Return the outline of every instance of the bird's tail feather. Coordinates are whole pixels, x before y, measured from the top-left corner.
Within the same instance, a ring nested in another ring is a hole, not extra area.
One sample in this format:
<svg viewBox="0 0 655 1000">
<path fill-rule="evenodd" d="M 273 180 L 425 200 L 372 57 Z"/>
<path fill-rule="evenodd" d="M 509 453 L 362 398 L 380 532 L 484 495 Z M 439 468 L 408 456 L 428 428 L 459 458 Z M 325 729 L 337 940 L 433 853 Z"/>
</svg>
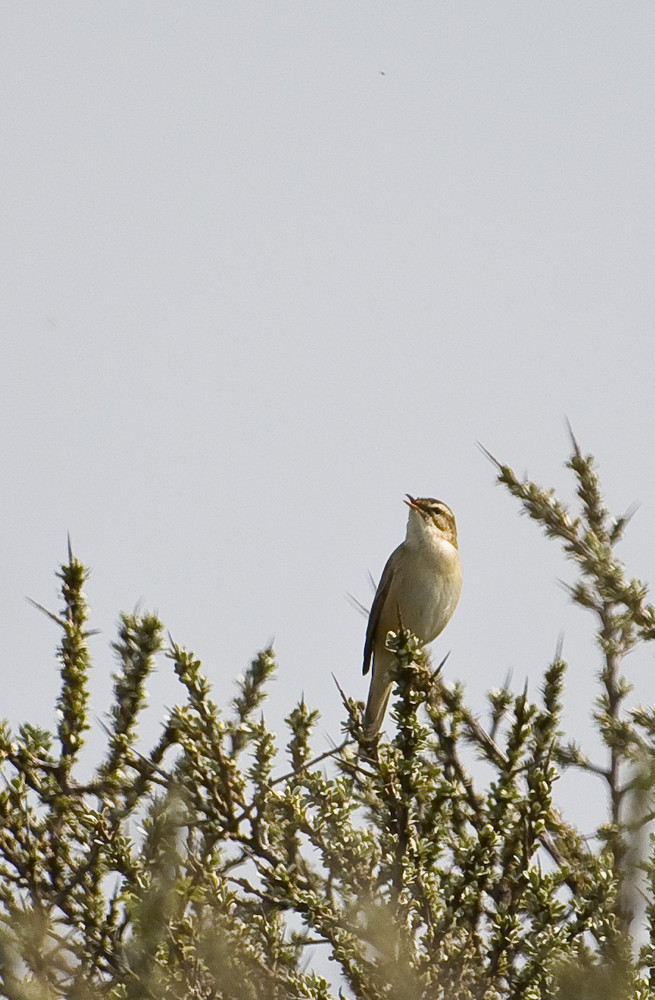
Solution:
<svg viewBox="0 0 655 1000">
<path fill-rule="evenodd" d="M 386 710 L 393 683 L 389 679 L 385 671 L 374 668 L 362 726 L 364 739 L 367 743 L 374 740 L 379 732 Z"/>
</svg>

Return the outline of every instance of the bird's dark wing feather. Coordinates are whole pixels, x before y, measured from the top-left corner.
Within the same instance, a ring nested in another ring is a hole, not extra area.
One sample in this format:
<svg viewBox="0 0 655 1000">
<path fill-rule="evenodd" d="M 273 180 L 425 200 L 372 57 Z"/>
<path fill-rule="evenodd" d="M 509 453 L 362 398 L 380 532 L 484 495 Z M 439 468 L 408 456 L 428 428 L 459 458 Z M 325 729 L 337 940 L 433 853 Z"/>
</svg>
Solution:
<svg viewBox="0 0 655 1000">
<path fill-rule="evenodd" d="M 383 607 L 390 588 L 393 576 L 392 557 L 390 557 L 385 566 L 377 588 L 369 616 L 366 634 L 363 663 L 363 672 L 364 676 L 369 670 L 377 631 Z"/>
</svg>

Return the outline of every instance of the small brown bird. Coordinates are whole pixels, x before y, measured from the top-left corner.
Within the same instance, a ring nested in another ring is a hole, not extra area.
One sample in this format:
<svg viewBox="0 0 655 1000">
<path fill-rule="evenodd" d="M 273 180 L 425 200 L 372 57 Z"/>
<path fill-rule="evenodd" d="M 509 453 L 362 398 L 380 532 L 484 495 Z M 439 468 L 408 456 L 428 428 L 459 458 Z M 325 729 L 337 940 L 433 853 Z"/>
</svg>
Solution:
<svg viewBox="0 0 655 1000">
<path fill-rule="evenodd" d="M 369 615 L 364 651 L 363 674 L 367 673 L 372 664 L 372 677 L 363 723 L 363 734 L 366 741 L 374 741 L 382 723 L 392 686 L 391 673 L 395 655 L 385 648 L 387 633 L 402 627 L 416 635 L 423 644 L 431 643 L 443 630 L 451 618 L 459 599 L 462 582 L 455 518 L 449 507 L 441 501 L 430 498 L 415 498 L 408 494 L 406 502 L 410 509 L 405 539 L 390 556 L 383 571 Z"/>
</svg>

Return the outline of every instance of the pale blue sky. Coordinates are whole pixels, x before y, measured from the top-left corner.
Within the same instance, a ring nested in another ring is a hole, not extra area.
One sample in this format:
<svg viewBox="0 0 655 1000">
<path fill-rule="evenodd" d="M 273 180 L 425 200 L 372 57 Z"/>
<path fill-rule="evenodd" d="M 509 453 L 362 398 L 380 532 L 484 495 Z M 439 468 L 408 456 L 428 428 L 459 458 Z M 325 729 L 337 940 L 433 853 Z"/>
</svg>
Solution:
<svg viewBox="0 0 655 1000">
<path fill-rule="evenodd" d="M 610 503 L 618 511 L 642 501 L 623 552 L 633 573 L 653 577 L 654 465 L 655 9 L 651 3 L 479 2 L 79 2 L 0 3 L 0 107 L 2 123 L 0 377 L 2 451 L 0 620 L 5 682 L 0 715 L 49 723 L 57 687 L 54 627 L 27 604 L 26 595 L 56 608 L 54 569 L 65 554 L 66 532 L 93 572 L 87 588 L 96 628 L 93 700 L 97 715 L 106 707 L 115 619 L 140 601 L 201 658 L 221 701 L 253 654 L 274 637 L 281 667 L 268 713 L 276 727 L 301 694 L 324 714 L 316 750 L 339 735 L 340 702 L 330 673 L 362 700 L 361 653 L 364 625 L 345 597 L 370 600 L 367 572 L 377 576 L 405 529 L 404 492 L 436 496 L 452 505 L 458 520 L 465 580 L 460 606 L 434 652 L 452 650 L 447 673 L 466 682 L 475 708 L 512 668 L 516 686 L 539 677 L 564 629 L 574 688 L 568 702 L 573 730 L 582 736 L 598 660 L 589 639 L 591 619 L 570 608 L 557 580 L 568 575 L 560 556 L 500 489 L 474 442 L 480 440 L 499 457 L 570 494 L 564 414 L 599 460 Z M 178 691 L 164 660 L 152 685 L 151 731 Z M 653 698 L 652 658 L 633 661 L 641 697 Z"/>
</svg>

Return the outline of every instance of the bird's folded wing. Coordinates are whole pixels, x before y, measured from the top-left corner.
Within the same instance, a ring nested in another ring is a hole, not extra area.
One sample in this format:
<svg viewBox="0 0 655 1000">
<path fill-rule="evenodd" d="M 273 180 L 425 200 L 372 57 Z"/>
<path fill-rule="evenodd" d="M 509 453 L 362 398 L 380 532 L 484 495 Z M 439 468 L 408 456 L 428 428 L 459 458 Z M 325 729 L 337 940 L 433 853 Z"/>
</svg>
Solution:
<svg viewBox="0 0 655 1000">
<path fill-rule="evenodd" d="M 363 667 L 362 671 L 364 675 L 368 672 L 370 668 L 373 649 L 382 612 L 391 584 L 393 576 L 392 560 L 394 555 L 392 553 L 385 566 L 375 594 L 368 621 L 364 650 Z"/>
</svg>

